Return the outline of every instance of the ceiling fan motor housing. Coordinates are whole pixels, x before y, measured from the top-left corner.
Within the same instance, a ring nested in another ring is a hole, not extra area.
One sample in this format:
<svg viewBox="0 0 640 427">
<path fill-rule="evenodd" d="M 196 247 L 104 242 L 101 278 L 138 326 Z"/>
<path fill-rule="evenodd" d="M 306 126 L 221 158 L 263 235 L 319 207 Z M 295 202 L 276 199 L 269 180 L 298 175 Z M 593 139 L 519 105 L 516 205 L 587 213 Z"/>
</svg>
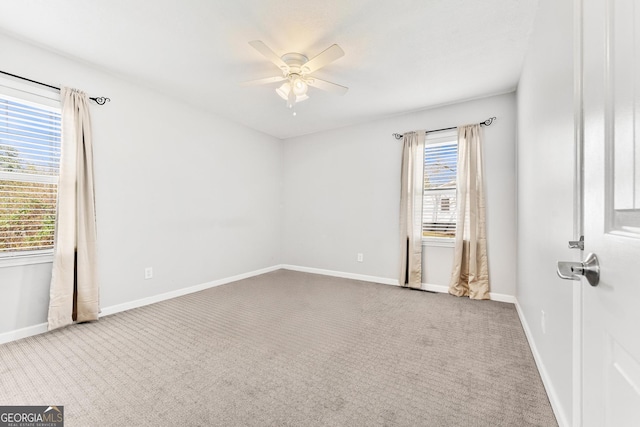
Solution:
<svg viewBox="0 0 640 427">
<path fill-rule="evenodd" d="M 283 69 L 284 75 L 291 74 L 296 74 L 300 75 L 308 73 L 310 71 L 304 69 L 303 65 L 308 62 L 309 59 L 304 55 L 299 53 L 291 52 L 292 53 L 287 53 L 281 56 L 282 61 L 286 63 L 289 70 Z"/>
</svg>

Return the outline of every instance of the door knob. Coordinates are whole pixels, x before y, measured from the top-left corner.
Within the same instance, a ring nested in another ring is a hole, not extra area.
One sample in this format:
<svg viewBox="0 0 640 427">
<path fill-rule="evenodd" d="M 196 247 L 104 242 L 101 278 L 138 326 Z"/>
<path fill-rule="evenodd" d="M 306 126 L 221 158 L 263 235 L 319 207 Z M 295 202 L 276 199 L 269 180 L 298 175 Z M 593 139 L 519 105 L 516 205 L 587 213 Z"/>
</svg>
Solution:
<svg viewBox="0 0 640 427">
<path fill-rule="evenodd" d="M 590 253 L 587 256 L 584 262 L 557 262 L 557 273 L 560 278 L 570 280 L 580 280 L 580 276 L 584 276 L 591 286 L 597 286 L 599 282 L 599 265 L 596 254 Z"/>
</svg>

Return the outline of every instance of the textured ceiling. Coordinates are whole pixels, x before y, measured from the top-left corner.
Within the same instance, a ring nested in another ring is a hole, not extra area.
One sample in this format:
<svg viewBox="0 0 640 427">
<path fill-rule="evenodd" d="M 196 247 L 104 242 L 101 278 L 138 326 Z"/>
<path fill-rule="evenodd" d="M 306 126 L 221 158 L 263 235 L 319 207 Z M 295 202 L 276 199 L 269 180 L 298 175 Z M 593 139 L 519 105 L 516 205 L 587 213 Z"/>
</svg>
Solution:
<svg viewBox="0 0 640 427">
<path fill-rule="evenodd" d="M 326 0 L 322 1 L 300 0 L 153 0 L 3 0 L 0 4 L 0 31 L 102 68 L 130 80 L 202 107 L 219 115 L 279 138 L 284 138 L 331 129 L 432 106 L 514 90 L 517 83 L 537 7 L 537 0 Z M 343 48 L 345 56 L 315 73 L 317 77 L 349 87 L 349 92 L 342 97 L 311 88 L 308 101 L 297 104 L 295 118 L 272 89 L 267 87 L 239 87 L 238 82 L 277 75 L 279 71 L 247 43 L 256 39 L 262 40 L 278 54 L 294 51 L 313 57 L 335 42 Z"/>
</svg>

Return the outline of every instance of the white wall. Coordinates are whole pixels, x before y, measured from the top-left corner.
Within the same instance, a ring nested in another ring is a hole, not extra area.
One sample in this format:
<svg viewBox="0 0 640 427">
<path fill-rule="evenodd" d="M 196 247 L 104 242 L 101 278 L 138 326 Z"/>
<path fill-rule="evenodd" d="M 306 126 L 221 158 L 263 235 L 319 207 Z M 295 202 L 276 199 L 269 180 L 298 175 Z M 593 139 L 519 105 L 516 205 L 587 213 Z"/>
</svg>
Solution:
<svg viewBox="0 0 640 427">
<path fill-rule="evenodd" d="M 421 111 L 345 128 L 286 140 L 284 147 L 284 221 L 283 260 L 286 264 L 397 280 L 399 249 L 398 237 L 399 193 L 401 143 L 392 137 L 391 133 L 422 129 L 433 129 L 480 122 L 494 115 L 498 119 L 489 127 L 484 128 L 488 227 L 487 228 L 492 292 L 515 296 L 515 170 L 516 106 L 515 93 L 510 93 Z M 452 262 L 453 248 L 425 248 L 425 275 L 422 282 L 437 285 L 447 285 Z M 364 263 L 357 262 L 356 253 L 364 253 Z"/>
<path fill-rule="evenodd" d="M 574 148 L 572 34 L 573 28 L 572 1 L 541 0 L 536 23 L 518 89 L 518 275 L 517 298 L 525 326 L 528 330 L 530 343 L 535 352 L 553 405 L 561 425 L 571 425 L 572 413 L 572 283 L 558 278 L 555 271 L 557 261 L 574 259 L 579 256 L 579 251 L 567 249 L 567 242 L 573 238 L 573 204 Z M 541 319 L 542 310 L 546 318 L 546 333 L 542 332 Z"/>
<path fill-rule="evenodd" d="M 52 84 L 62 84 L 83 89 L 92 96 L 108 96 L 112 101 L 104 106 L 92 105 L 98 235 L 99 274 L 102 307 L 108 307 L 280 264 L 282 141 L 238 125 L 155 92 L 127 82 L 90 67 L 1 35 L 2 70 Z M 46 321 L 51 263 L 35 265 L 0 268 L 0 333 L 35 325 Z M 154 279 L 144 280 L 144 267 L 154 268 Z"/>
</svg>

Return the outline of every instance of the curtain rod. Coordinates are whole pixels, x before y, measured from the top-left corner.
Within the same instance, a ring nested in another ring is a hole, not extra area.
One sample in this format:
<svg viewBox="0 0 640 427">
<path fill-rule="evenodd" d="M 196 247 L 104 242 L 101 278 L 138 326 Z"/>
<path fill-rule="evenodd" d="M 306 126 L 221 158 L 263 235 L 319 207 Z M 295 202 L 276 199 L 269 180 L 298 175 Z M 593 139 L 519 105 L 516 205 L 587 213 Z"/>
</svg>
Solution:
<svg viewBox="0 0 640 427">
<path fill-rule="evenodd" d="M 3 74 L 34 83 L 47 87 L 54 89 L 59 91 L 61 88 L 44 83 L 27 78 L 0 70 L 0 73 Z M 99 105 L 103 105 L 111 99 L 107 97 L 90 97 L 89 99 L 93 100 Z"/>
<path fill-rule="evenodd" d="M 455 126 L 451 127 L 433 130 L 428 130 L 424 133 L 431 133 L 449 130 L 457 129 L 459 127 Z M 479 125 L 490 126 L 495 119 L 496 119 L 496 117 L 492 117 L 480 123 L 479 124 Z M 403 134 L 394 133 L 391 135 L 395 137 L 395 139 L 399 140 L 403 138 Z"/>
</svg>

